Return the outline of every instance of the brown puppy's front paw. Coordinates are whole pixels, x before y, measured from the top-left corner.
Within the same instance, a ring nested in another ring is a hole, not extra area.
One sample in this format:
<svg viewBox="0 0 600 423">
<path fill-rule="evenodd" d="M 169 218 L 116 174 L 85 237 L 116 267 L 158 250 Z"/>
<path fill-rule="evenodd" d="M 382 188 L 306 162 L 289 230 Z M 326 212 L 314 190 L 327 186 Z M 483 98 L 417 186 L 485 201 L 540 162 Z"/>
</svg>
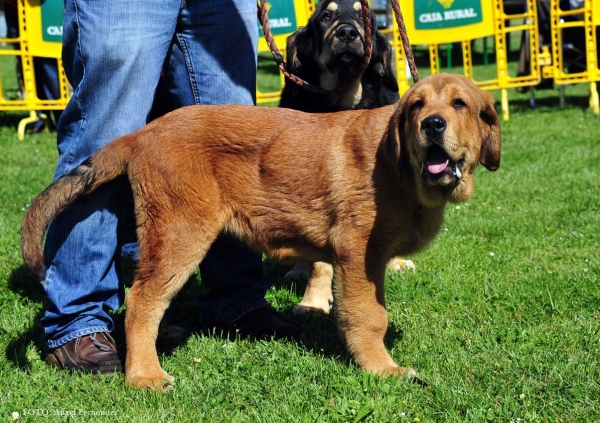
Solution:
<svg viewBox="0 0 600 423">
<path fill-rule="evenodd" d="M 398 378 L 405 379 L 409 381 L 413 381 L 414 379 L 418 379 L 418 375 L 416 371 L 412 368 L 398 367 L 398 371 L 396 372 L 394 376 Z"/>
<path fill-rule="evenodd" d="M 174 383 L 174 377 L 170 376 L 165 372 L 161 370 L 161 373 L 154 376 L 142 375 L 144 376 L 132 376 L 126 375 L 126 382 L 130 387 L 137 388 L 148 389 L 159 392 L 165 392 L 171 389 Z"/>
<path fill-rule="evenodd" d="M 398 366 L 394 368 L 390 369 L 390 371 L 386 371 L 379 373 L 383 377 L 393 377 L 397 379 L 402 379 L 406 380 L 411 383 L 415 383 L 423 387 L 428 386 L 427 382 L 419 378 L 419 376 L 415 369 Z"/>
</svg>

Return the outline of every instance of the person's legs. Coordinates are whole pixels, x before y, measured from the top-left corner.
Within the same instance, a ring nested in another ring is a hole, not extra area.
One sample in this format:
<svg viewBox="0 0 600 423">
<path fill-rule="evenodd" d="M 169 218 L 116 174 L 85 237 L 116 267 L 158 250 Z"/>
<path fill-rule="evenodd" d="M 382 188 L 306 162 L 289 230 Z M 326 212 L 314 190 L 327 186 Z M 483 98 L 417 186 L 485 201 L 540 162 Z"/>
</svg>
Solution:
<svg viewBox="0 0 600 423">
<path fill-rule="evenodd" d="M 181 1 L 153 0 L 104 1 L 66 0 L 63 33 L 63 60 L 67 76 L 74 89 L 73 95 L 58 124 L 58 143 L 59 157 L 55 175 L 56 179 L 73 169 L 99 149 L 115 138 L 138 129 L 145 125 L 155 89 L 175 28 Z M 108 311 L 117 309 L 122 303 L 124 293 L 118 277 L 119 240 L 118 223 L 131 191 L 123 188 L 125 181 L 116 181 L 99 189 L 91 196 L 76 202 L 58 216 L 49 228 L 45 246 L 46 271 L 45 287 L 50 302 L 42 321 L 47 337 L 49 349 L 54 349 L 83 336 L 98 332 L 110 332 L 114 327 Z"/>
<path fill-rule="evenodd" d="M 169 82 L 179 107 L 190 104 L 254 104 L 256 81 L 257 40 L 256 3 L 251 0 L 238 1 L 226 0 L 195 1 L 188 2 L 181 16 L 181 26 L 174 44 L 168 67 Z M 261 254 L 253 251 L 233 237 L 221 235 L 213 245 L 200 267 L 203 286 L 209 287 L 209 294 L 199 300 L 199 307 L 204 316 L 213 321 L 233 321 L 250 310 L 266 305 L 265 294 L 268 287 L 263 275 Z"/>
<path fill-rule="evenodd" d="M 4 12 L 7 29 L 6 38 L 19 38 L 19 22 L 18 9 L 13 5 L 4 2 Z M 18 98 L 24 98 L 24 87 L 21 57 L 21 55 L 15 56 L 16 64 L 16 73 L 18 85 Z M 11 44 L 15 50 L 20 50 L 20 43 Z"/>
<path fill-rule="evenodd" d="M 47 100 L 58 99 L 60 96 L 58 68 L 57 60 L 53 58 L 39 57 L 34 57 L 33 62 L 35 77 L 37 93 L 38 98 L 42 100 Z M 58 110 L 46 110 L 42 111 L 38 111 L 38 116 L 42 113 L 46 114 L 49 119 L 49 129 L 54 130 L 56 124 L 60 118 L 62 111 Z M 42 120 L 41 125 L 35 124 L 34 131 L 37 129 L 40 130 L 45 126 Z"/>
<path fill-rule="evenodd" d="M 166 69 L 166 80 L 178 106 L 193 104 L 255 104 L 258 31 L 256 12 L 256 2 L 252 0 L 193 0 L 187 2 L 181 16 L 179 28 Z M 214 243 L 200 266 L 202 282 L 207 291 L 198 301 L 199 310 L 202 316 L 201 321 L 205 326 L 241 324 L 241 316 L 249 316 L 246 327 L 248 334 L 267 335 L 276 332 L 282 336 L 298 332 L 301 328 L 280 318 L 267 304 L 264 298 L 268 285 L 263 273 L 261 253 L 250 250 L 246 245 L 229 235 L 221 235 Z M 252 318 L 251 312 L 261 309 L 260 317 Z"/>
</svg>

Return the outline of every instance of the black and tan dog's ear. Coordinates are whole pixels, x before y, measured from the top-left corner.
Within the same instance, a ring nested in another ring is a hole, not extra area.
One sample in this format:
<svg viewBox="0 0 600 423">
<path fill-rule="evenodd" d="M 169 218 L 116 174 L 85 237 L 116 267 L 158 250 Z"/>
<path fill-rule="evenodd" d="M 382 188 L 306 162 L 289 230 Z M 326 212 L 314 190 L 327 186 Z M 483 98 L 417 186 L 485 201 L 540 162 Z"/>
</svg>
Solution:
<svg viewBox="0 0 600 423">
<path fill-rule="evenodd" d="M 395 76 L 392 64 L 392 54 L 391 47 L 386 37 L 377 28 L 376 21 L 376 17 L 371 11 L 371 16 L 373 40 L 372 45 L 371 68 L 382 80 L 384 87 L 394 92 L 398 92 L 399 90 L 396 76 Z"/>
<path fill-rule="evenodd" d="M 313 62 L 316 60 L 318 48 L 314 41 L 316 37 L 312 33 L 309 21 L 309 25 L 301 28 L 287 38 L 286 45 L 286 65 L 289 70 L 294 73 L 298 73 L 302 66 L 310 66 L 308 62 Z"/>
<path fill-rule="evenodd" d="M 490 171 L 494 171 L 498 169 L 500 164 L 501 148 L 501 142 L 499 118 L 494 108 L 492 96 L 486 92 L 482 92 L 482 105 L 480 111 L 480 116 L 481 122 L 483 143 L 480 155 L 480 163 Z"/>
<path fill-rule="evenodd" d="M 286 68 L 292 72 L 300 66 L 300 62 L 297 57 L 296 38 L 298 34 L 303 28 L 301 28 L 295 32 L 287 38 L 286 43 Z"/>
</svg>

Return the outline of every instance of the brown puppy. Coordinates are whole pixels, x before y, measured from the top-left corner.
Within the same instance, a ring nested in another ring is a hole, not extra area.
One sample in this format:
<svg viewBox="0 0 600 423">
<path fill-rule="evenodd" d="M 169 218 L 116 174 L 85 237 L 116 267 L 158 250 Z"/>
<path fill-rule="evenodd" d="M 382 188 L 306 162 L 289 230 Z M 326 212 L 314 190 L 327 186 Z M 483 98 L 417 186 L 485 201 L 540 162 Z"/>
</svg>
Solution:
<svg viewBox="0 0 600 423">
<path fill-rule="evenodd" d="M 77 197 L 92 193 L 98 186 L 126 174 L 133 188 L 138 227 L 139 261 L 137 276 L 127 298 L 126 323 L 127 347 L 126 380 L 131 386 L 165 389 L 173 380 L 160 366 L 155 346 L 159 322 L 173 297 L 186 281 L 221 230 L 230 232 L 275 258 L 331 262 L 337 274 L 336 307 L 338 326 L 354 358 L 365 370 L 384 375 L 414 376 L 414 370 L 397 366 L 385 349 L 383 339 L 387 326 L 383 283 L 386 264 L 393 256 L 415 253 L 432 241 L 441 227 L 445 203 L 465 201 L 472 195 L 474 170 L 479 162 L 492 171 L 498 169 L 500 158 L 499 121 L 490 95 L 463 76 L 439 75 L 426 78 L 411 88 L 397 105 L 375 109 L 323 114 L 308 114 L 289 109 L 242 106 L 192 106 L 176 110 L 136 132 L 117 139 L 92 156 L 89 160 L 51 185 L 35 199 L 25 216 L 22 229 L 22 250 L 26 263 L 41 276 L 44 272 L 41 245 L 45 229 L 54 217 Z"/>
</svg>

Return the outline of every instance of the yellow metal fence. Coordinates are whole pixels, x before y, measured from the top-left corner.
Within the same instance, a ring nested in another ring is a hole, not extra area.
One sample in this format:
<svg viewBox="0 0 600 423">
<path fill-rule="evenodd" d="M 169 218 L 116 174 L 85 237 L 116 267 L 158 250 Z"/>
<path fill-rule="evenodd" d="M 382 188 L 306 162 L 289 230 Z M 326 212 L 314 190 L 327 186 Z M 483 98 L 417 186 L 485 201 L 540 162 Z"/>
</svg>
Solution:
<svg viewBox="0 0 600 423">
<path fill-rule="evenodd" d="M 582 9 L 565 11 L 560 9 L 558 0 L 550 0 L 551 46 L 541 46 L 539 38 L 537 0 L 523 0 L 523 11 L 511 14 L 505 14 L 502 0 L 438 0 L 425 2 L 420 0 L 401 0 L 401 6 L 410 41 L 414 48 L 425 47 L 428 51 L 431 74 L 440 72 L 440 46 L 455 44 L 461 46 L 463 73 L 485 90 L 500 90 L 502 113 L 505 120 L 509 119 L 508 88 L 534 87 L 544 78 L 552 78 L 558 85 L 590 83 L 590 105 L 596 114 L 600 109 L 596 84 L 600 79 L 598 60 L 598 34 L 600 26 L 600 0 L 584 0 Z M 1 49 L 0 54 L 21 57 L 24 98 L 5 99 L 0 80 L 0 110 L 30 110 L 30 116 L 20 122 L 18 133 L 23 140 L 26 125 L 39 119 L 36 110 L 61 110 L 66 107 L 70 94 L 61 59 L 61 23 L 62 0 L 19 0 L 19 37 L 15 39 L 0 39 L 2 43 L 16 47 Z M 315 0 L 270 0 L 268 4 L 270 23 L 279 49 L 285 54 L 286 38 L 307 22 L 315 7 Z M 57 61 L 60 94 L 59 98 L 51 100 L 37 98 L 33 57 L 48 57 Z M 473 44 L 479 40 L 494 42 L 495 76 L 491 79 L 479 79 L 473 70 Z M 581 28 L 585 39 L 580 69 L 576 73 L 569 69 L 570 62 L 565 55 L 563 32 L 568 28 Z M 385 30 L 394 48 L 398 82 L 402 94 L 411 83 L 405 71 L 405 59 L 397 24 L 392 17 L 389 29 Z M 512 34 L 521 34 L 529 64 L 526 74 L 514 75 L 515 64 L 509 62 L 509 41 Z M 257 103 L 261 104 L 278 101 L 280 88 L 264 93 L 257 86 Z M 259 44 L 259 55 L 270 57 L 270 51 L 262 37 Z M 279 78 L 283 85 L 283 74 Z"/>
<path fill-rule="evenodd" d="M 18 0 L 18 15 L 19 37 L 2 39 L 0 41 L 14 48 L 0 49 L 0 55 L 19 57 L 22 65 L 23 89 L 22 98 L 12 99 L 7 99 L 0 81 L 0 110 L 26 110 L 30 111 L 29 117 L 22 120 L 18 127 L 18 136 L 20 140 L 24 139 L 26 125 L 44 118 L 44 114 L 39 117 L 35 110 L 61 110 L 65 108 L 70 96 L 69 88 L 62 64 L 61 55 L 61 43 L 62 25 L 51 25 L 53 20 L 43 22 L 42 12 L 48 12 L 48 8 L 54 6 L 58 3 L 62 12 L 62 0 Z M 59 99 L 40 99 L 37 94 L 34 64 L 34 57 L 43 57 L 56 60 L 58 73 Z"/>
</svg>

